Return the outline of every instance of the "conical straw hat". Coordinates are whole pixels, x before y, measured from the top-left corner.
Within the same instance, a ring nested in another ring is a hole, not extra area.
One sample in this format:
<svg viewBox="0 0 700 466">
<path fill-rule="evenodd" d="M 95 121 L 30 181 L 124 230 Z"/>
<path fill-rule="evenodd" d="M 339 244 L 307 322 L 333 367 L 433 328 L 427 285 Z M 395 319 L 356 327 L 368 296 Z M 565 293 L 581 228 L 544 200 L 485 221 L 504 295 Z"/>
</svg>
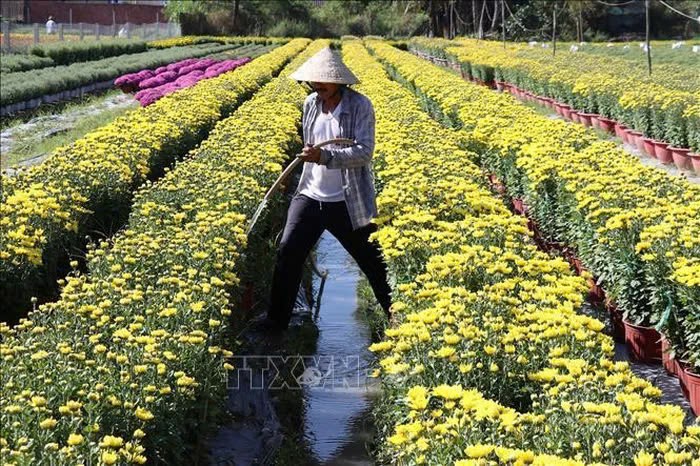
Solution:
<svg viewBox="0 0 700 466">
<path fill-rule="evenodd" d="M 347 67 L 342 61 L 341 57 L 329 48 L 326 47 L 310 58 L 293 73 L 289 77 L 298 81 L 317 82 L 322 83 L 353 84 L 359 83 L 358 79 Z"/>
</svg>

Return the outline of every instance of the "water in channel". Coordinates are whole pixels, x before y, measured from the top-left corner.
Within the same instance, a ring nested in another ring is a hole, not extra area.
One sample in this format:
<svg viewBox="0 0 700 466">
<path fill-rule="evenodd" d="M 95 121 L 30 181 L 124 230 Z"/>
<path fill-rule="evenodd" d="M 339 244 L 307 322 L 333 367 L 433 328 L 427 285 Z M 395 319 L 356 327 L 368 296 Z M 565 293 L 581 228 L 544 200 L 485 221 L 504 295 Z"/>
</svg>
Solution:
<svg viewBox="0 0 700 466">
<path fill-rule="evenodd" d="M 368 446 L 372 438 L 371 403 L 378 390 L 377 380 L 369 378 L 372 353 L 367 349 L 371 342 L 370 331 L 358 308 L 357 290 L 361 272 L 354 261 L 333 236 L 326 232 L 317 244 L 316 253 L 318 268 L 328 272 L 320 303 L 316 324 L 319 330 L 316 353 L 306 370 L 309 374 L 305 389 L 305 432 L 316 460 L 323 465 L 373 465 Z M 319 290 L 321 279 L 316 276 L 314 289 Z"/>
</svg>

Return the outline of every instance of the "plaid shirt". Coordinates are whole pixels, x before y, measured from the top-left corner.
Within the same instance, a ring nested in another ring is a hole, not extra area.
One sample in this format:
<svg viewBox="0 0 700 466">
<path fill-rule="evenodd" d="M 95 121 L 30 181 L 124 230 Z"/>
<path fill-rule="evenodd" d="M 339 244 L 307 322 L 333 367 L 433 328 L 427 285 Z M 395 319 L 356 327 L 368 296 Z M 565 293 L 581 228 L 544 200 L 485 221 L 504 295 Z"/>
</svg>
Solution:
<svg viewBox="0 0 700 466">
<path fill-rule="evenodd" d="M 319 163 L 330 169 L 340 169 L 345 200 L 353 229 L 357 229 L 370 223 L 372 218 L 377 215 L 376 197 L 374 185 L 374 177 L 371 166 L 375 142 L 375 118 L 373 106 L 367 97 L 349 88 L 344 88 L 341 100 L 342 107 L 339 116 L 340 137 L 352 139 L 356 142 L 348 147 L 336 149 L 322 148 Z M 304 142 L 310 141 L 315 120 L 321 110 L 321 101 L 315 92 L 305 98 L 302 121 Z M 310 176 L 306 162 L 301 177 Z"/>
</svg>

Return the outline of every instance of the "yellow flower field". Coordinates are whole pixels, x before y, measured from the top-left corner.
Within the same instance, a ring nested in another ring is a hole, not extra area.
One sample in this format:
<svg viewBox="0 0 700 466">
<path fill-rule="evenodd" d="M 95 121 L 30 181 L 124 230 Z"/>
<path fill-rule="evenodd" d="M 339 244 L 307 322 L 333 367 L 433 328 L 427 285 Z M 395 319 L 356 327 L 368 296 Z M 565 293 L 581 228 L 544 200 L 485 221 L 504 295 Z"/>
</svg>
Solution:
<svg viewBox="0 0 700 466">
<path fill-rule="evenodd" d="M 77 244 L 79 235 L 87 233 L 86 228 L 101 229 L 102 225 L 90 223 L 106 211 L 118 213 L 130 204 L 133 190 L 146 181 L 153 171 L 161 170 L 203 139 L 218 120 L 229 114 L 256 90 L 271 79 L 273 74 L 303 47 L 304 40 L 295 40 L 256 59 L 232 73 L 227 73 L 161 99 L 156 104 L 135 110 L 67 146 L 58 149 L 43 163 L 28 169 L 15 177 L 3 176 L 0 201 L 0 279 L 7 288 L 17 287 L 48 271 L 46 265 L 54 263 L 66 254 L 65 250 Z"/>
<path fill-rule="evenodd" d="M 291 149 L 299 146 L 298 128 L 305 89 L 285 76 L 324 44 L 316 42 L 295 58 L 279 78 L 274 79 L 213 129 L 211 136 L 159 181 L 138 190 L 127 229 L 88 253 L 89 274 L 74 273 L 68 278 L 59 301 L 42 306 L 14 328 L 2 327 L 0 374 L 0 454 L 5 462 L 20 465 L 57 464 L 141 464 L 158 459 L 170 464 L 187 462 L 183 437 L 194 429 L 203 429 L 209 421 L 206 405 L 221 402 L 227 370 L 233 367 L 225 361 L 233 354 L 225 348 L 224 331 L 232 314 L 231 294 L 238 282 L 239 257 L 246 247 L 245 225 L 256 205 L 279 172 Z M 293 46 L 298 50 L 310 42 L 299 38 Z"/>
<path fill-rule="evenodd" d="M 601 333 L 603 323 L 577 313 L 584 299 L 585 278 L 573 276 L 566 263 L 536 250 L 523 218 L 514 216 L 490 194 L 476 165 L 479 155 L 459 148 L 466 143 L 475 145 L 474 136 L 440 127 L 421 110 L 417 99 L 399 84 L 391 82 L 380 64 L 358 42 L 344 43 L 344 59 L 363 82 L 357 87 L 374 101 L 378 124 L 377 169 L 382 190 L 378 201 L 383 214 L 376 236 L 386 254 L 392 276 L 398 281 L 395 308 L 400 315 L 398 324 L 386 330 L 385 339 L 369 348 L 380 355 L 378 374 L 383 381 L 385 401 L 379 409 L 380 431 L 389 431 L 381 446 L 382 459 L 391 464 L 540 464 L 637 464 L 644 459 L 691 465 L 700 452 L 700 427 L 683 428 L 684 413 L 679 408 L 655 404 L 661 391 L 633 375 L 626 363 L 612 363 L 612 340 Z M 383 58 L 392 54 L 384 44 L 372 42 L 369 49 Z"/>
</svg>

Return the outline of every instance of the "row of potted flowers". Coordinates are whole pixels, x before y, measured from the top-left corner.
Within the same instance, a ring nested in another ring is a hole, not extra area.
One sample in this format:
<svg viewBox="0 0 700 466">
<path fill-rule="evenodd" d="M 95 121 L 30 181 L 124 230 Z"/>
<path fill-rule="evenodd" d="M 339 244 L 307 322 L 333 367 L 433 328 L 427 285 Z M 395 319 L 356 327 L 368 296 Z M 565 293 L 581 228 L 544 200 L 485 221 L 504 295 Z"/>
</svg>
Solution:
<svg viewBox="0 0 700 466">
<path fill-rule="evenodd" d="M 389 77 L 381 65 L 357 42 L 343 44 L 344 59 L 362 81 L 358 89 L 372 99 L 377 116 L 376 170 L 380 187 L 377 237 L 394 280 L 396 320 L 385 332 L 383 340 L 369 347 L 381 357 L 377 374 L 382 378 L 383 397 L 377 409 L 380 436 L 380 461 L 403 465 L 543 464 L 645 464 L 677 458 L 678 464 L 691 465 L 697 455 L 699 427 L 682 428 L 682 409 L 654 404 L 660 392 L 651 384 L 634 376 L 626 363 L 612 363 L 613 342 L 601 332 L 603 323 L 576 312 L 584 302 L 586 281 L 571 273 L 567 263 L 537 250 L 530 237 L 525 218 L 513 215 L 486 187 L 476 153 L 459 148 L 472 141 L 473 135 L 445 129 L 420 108 L 421 100 Z M 406 59 L 386 43 L 367 42 L 372 53 L 390 62 Z M 426 65 L 411 63 L 418 74 Z"/>
<path fill-rule="evenodd" d="M 648 77 L 644 66 L 624 58 L 604 57 L 593 54 L 560 54 L 554 57 L 540 50 L 534 50 L 522 44 L 510 44 L 505 50 L 501 43 L 465 39 L 453 41 L 416 38 L 411 41 L 411 47 L 431 50 L 442 58 L 457 62 L 465 74 L 488 82 L 496 80 L 508 82 L 535 94 L 549 97 L 588 113 L 596 113 L 620 122 L 657 140 L 667 141 L 675 146 L 700 150 L 700 102 L 697 90 L 700 86 L 698 68 L 693 66 L 682 67 L 672 64 L 658 64 L 653 75 Z"/>
<path fill-rule="evenodd" d="M 405 77 L 406 83 L 431 102 L 431 109 L 441 109 L 454 126 L 461 127 L 474 138 L 471 145 L 480 152 L 480 164 L 502 179 L 509 195 L 524 204 L 546 239 L 568 245 L 599 279 L 597 284 L 603 287 L 631 324 L 647 326 L 658 325 L 671 342 L 675 351 L 684 356 L 697 372 L 700 351 L 695 341 L 699 330 L 693 327 L 699 311 L 700 233 L 697 204 L 700 194 L 698 187 L 682 179 L 645 166 L 611 142 L 603 141 L 580 126 L 549 119 L 518 103 L 512 97 L 469 84 L 450 73 L 435 67 L 425 66 L 423 61 L 409 54 L 383 46 L 381 58 L 391 57 L 390 64 Z M 644 250 L 648 243 L 654 254 Z M 673 311 L 673 319 L 666 317 Z"/>
<path fill-rule="evenodd" d="M 491 81 L 485 81 L 468 73 L 458 62 L 426 54 L 420 48 L 413 51 L 422 57 L 430 60 L 434 63 L 449 67 L 461 73 L 463 77 L 479 84 L 510 93 L 519 99 L 537 103 L 553 110 L 558 114 L 568 120 L 582 124 L 587 127 L 594 127 L 615 135 L 627 143 L 632 145 L 642 152 L 657 159 L 664 164 L 674 163 L 679 170 L 694 170 L 700 175 L 700 154 L 692 152 L 689 148 L 676 147 L 666 142 L 647 137 L 640 131 L 635 130 L 622 123 L 595 113 L 589 113 L 575 109 L 572 105 L 560 102 L 553 98 L 538 95 L 513 84 L 495 79 Z"/>
<path fill-rule="evenodd" d="M 556 111 L 559 115 L 571 121 L 582 124 L 587 127 L 593 127 L 614 134 L 626 143 L 635 147 L 643 153 L 657 159 L 664 164 L 674 163 L 679 170 L 693 170 L 700 175 L 700 154 L 691 152 L 688 148 L 675 147 L 666 142 L 661 141 L 646 137 L 642 132 L 632 129 L 621 123 L 594 113 L 588 113 L 577 110 L 568 105 L 547 97 L 539 96 L 508 83 L 496 80 L 493 85 L 500 91 L 508 92 L 522 100 L 534 102 Z"/>
<path fill-rule="evenodd" d="M 0 456 L 9 463 L 18 465 L 69 464 L 181 464 L 190 462 L 193 437 L 203 434 L 223 401 L 230 353 L 225 347 L 228 322 L 232 314 L 232 298 L 237 288 L 241 257 L 246 248 L 245 224 L 293 149 L 301 144 L 298 136 L 301 107 L 306 94 L 302 86 L 284 77 L 274 79 L 229 117 L 220 122 L 209 137 L 157 183 L 144 186 L 137 192 L 128 227 L 111 240 L 92 247 L 88 253 L 88 274 L 73 273 L 68 279 L 59 301 L 43 305 L 13 329 L 1 324 L 0 365 Z M 286 69 L 292 71 L 323 44 L 313 44 Z M 263 156 L 260 151 L 260 134 L 267 137 Z M 296 44 L 307 45 L 309 40 L 299 40 Z"/>
<path fill-rule="evenodd" d="M 0 281 L 3 292 L 21 287 L 48 271 L 45 265 L 53 263 L 85 233 L 86 225 L 98 215 L 117 210 L 119 205 L 128 207 L 133 190 L 144 182 L 148 177 L 184 154 L 205 138 L 218 120 L 229 114 L 242 102 L 272 78 L 273 74 L 304 47 L 305 40 L 296 40 L 274 50 L 233 73 L 224 74 L 173 94 L 148 107 L 135 110 L 67 146 L 59 148 L 44 162 L 22 171 L 14 177 L 3 175 L 0 208 Z M 0 310 L 0 321 L 6 318 Z M 107 217 L 106 224 L 115 219 Z"/>
</svg>

